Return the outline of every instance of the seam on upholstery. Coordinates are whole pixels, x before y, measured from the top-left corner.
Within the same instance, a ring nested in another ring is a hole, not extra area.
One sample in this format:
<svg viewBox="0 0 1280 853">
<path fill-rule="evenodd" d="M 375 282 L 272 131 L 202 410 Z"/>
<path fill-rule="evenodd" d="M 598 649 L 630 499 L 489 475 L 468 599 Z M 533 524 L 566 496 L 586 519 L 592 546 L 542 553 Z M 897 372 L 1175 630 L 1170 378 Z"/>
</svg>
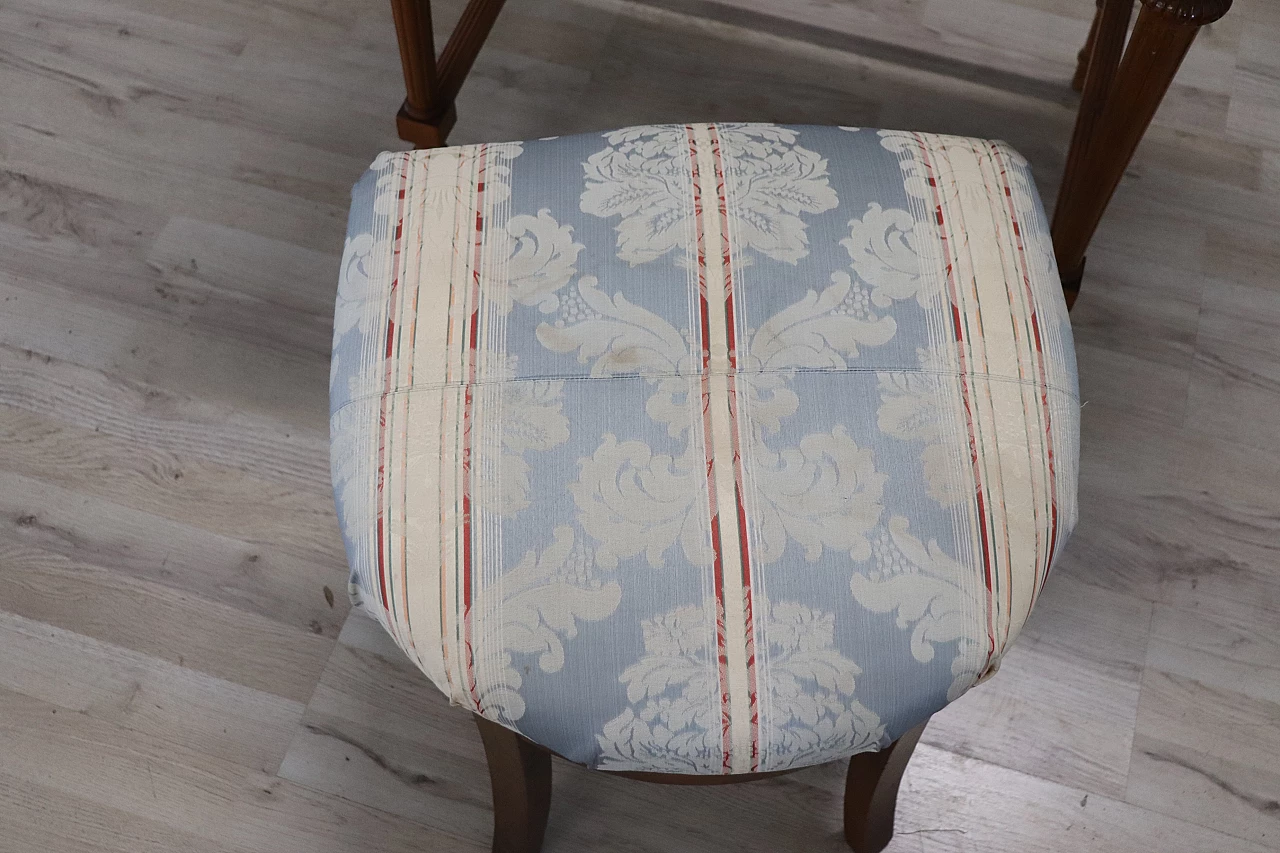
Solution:
<svg viewBox="0 0 1280 853">
<path fill-rule="evenodd" d="M 605 376 L 588 376 L 540 375 L 466 382 L 427 383 L 398 387 L 388 392 L 364 394 L 346 401 L 330 414 L 331 420 L 349 406 L 370 400 L 378 400 L 386 396 L 404 393 L 531 382 L 564 381 L 583 381 L 588 382 L 630 380 L 652 381 L 656 379 L 701 377 L 703 373 L 648 372 Z M 1041 383 L 1035 380 L 985 374 L 963 373 L 956 371 L 930 370 L 916 367 L 900 368 L 869 368 L 848 367 L 835 369 L 821 368 L 797 368 L 786 370 L 728 371 L 710 371 L 708 375 L 732 375 L 738 377 L 803 374 L 843 374 L 892 373 L 926 375 L 959 378 L 977 378 L 1044 389 L 1062 394 L 1079 404 L 1080 397 L 1071 390 L 1049 383 Z"/>
</svg>

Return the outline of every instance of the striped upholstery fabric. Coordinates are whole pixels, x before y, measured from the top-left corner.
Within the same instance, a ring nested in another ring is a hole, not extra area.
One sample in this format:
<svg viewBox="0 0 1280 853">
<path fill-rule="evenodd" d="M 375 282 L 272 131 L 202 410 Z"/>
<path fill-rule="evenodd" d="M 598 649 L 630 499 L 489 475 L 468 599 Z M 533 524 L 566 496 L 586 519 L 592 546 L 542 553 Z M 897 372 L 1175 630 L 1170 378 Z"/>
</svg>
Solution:
<svg viewBox="0 0 1280 853">
<path fill-rule="evenodd" d="M 332 380 L 332 468 L 339 515 L 352 570 L 351 594 L 452 702 L 497 721 L 575 761 L 599 768 L 707 774 L 767 771 L 818 763 L 882 747 L 990 674 L 1023 625 L 1076 519 L 1078 396 L 1070 332 L 1043 213 L 1025 161 L 1002 142 L 867 129 L 738 124 L 643 126 L 608 133 L 381 155 L 355 188 L 337 302 Z"/>
</svg>

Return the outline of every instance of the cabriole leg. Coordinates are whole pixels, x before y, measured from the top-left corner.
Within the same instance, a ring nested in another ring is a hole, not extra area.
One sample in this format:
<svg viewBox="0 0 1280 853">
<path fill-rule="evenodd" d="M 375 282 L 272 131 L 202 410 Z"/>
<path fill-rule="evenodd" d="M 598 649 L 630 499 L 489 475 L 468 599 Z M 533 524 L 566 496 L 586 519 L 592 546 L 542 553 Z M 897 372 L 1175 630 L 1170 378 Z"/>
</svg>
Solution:
<svg viewBox="0 0 1280 853">
<path fill-rule="evenodd" d="M 888 845 L 893 836 L 897 796 L 903 773 L 927 724 L 923 723 L 905 733 L 885 749 L 878 752 L 857 754 L 850 759 L 846 784 L 844 804 L 844 825 L 846 841 L 855 853 L 878 853 Z"/>
<path fill-rule="evenodd" d="M 476 715 L 475 719 L 484 745 L 491 779 L 494 813 L 493 853 L 540 853 L 549 813 L 552 783 L 551 754 L 501 725 Z"/>
</svg>

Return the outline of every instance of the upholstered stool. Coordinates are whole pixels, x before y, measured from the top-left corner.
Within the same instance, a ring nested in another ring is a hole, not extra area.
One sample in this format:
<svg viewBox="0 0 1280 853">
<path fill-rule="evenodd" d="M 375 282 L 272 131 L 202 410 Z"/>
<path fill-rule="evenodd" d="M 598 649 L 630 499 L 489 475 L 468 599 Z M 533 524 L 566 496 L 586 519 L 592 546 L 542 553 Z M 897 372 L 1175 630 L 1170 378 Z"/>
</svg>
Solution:
<svg viewBox="0 0 1280 853">
<path fill-rule="evenodd" d="M 698 123 L 381 155 L 355 188 L 337 302 L 332 380 L 332 473 L 357 606 L 377 620 L 450 701 L 479 715 L 495 784 L 496 850 L 537 850 L 549 804 L 550 752 L 600 770 L 738 779 L 852 757 L 845 829 L 856 850 L 877 850 L 889 840 L 897 781 L 927 718 L 993 672 L 1026 619 L 1076 519 L 1078 399 L 1070 331 L 1043 212 L 1024 159 L 1002 142 L 869 129 Z"/>
</svg>

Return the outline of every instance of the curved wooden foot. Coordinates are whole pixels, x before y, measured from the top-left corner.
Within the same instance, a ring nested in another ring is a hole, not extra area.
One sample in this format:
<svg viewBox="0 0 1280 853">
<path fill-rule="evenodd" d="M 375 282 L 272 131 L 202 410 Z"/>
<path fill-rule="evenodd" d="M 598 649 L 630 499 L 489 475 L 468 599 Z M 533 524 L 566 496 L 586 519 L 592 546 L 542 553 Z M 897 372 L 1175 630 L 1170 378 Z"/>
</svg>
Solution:
<svg viewBox="0 0 1280 853">
<path fill-rule="evenodd" d="M 475 719 L 484 745 L 491 779 L 494 813 L 493 853 L 540 853 L 549 812 L 552 783 L 551 757 L 550 753 L 499 724 L 476 715 Z"/>
<path fill-rule="evenodd" d="M 885 848 L 893 837 L 897 795 L 902 776 L 914 749 L 924 730 L 926 722 L 905 733 L 885 749 L 874 753 L 863 753 L 852 757 L 849 764 L 844 801 L 844 824 L 846 840 L 855 853 L 877 853 Z"/>
</svg>

